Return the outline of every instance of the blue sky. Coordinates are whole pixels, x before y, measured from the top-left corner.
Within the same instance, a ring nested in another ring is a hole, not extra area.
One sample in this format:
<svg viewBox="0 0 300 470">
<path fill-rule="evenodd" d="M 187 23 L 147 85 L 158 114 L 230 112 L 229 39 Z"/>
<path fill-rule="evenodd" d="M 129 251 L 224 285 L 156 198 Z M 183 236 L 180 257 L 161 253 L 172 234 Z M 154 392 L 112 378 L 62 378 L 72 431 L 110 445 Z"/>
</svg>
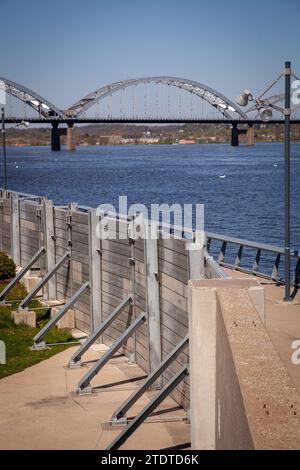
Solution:
<svg viewBox="0 0 300 470">
<path fill-rule="evenodd" d="M 226 0 L 180 0 L 141 1 L 131 0 L 80 0 L 22 1 L 0 0 L 1 33 L 2 39 L 0 75 L 28 86 L 61 107 L 68 106 L 83 95 L 105 84 L 122 79 L 153 75 L 173 75 L 197 80 L 216 89 L 229 97 L 234 98 L 242 88 L 247 87 L 254 91 L 259 91 L 282 71 L 284 60 L 292 60 L 295 71 L 300 72 L 299 46 L 300 42 L 300 0 L 254 0 L 248 1 Z"/>
</svg>

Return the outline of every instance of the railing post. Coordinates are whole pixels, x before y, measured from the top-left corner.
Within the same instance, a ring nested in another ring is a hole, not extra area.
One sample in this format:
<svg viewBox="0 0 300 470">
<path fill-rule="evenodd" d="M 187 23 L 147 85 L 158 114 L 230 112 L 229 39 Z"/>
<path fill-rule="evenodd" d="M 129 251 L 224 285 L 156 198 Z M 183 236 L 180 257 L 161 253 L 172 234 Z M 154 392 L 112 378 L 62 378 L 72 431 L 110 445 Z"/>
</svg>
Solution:
<svg viewBox="0 0 300 470">
<path fill-rule="evenodd" d="M 225 241 L 223 241 L 222 244 L 219 254 L 218 258 L 218 262 L 221 263 L 225 261 L 225 257 L 227 245 L 227 242 Z"/>
<path fill-rule="evenodd" d="M 234 266 L 236 268 L 240 267 L 241 263 L 242 256 L 243 252 L 243 245 L 240 245 L 239 248 L 237 256 L 235 261 Z"/>
<path fill-rule="evenodd" d="M 44 215 L 44 236 L 46 251 L 46 267 L 47 273 L 55 264 L 55 243 L 54 220 L 54 213 L 53 202 L 50 200 L 44 199 L 43 203 Z M 50 279 L 48 283 L 47 294 L 47 300 L 54 300 L 57 298 L 56 285 L 56 273 L 51 279 Z"/>
<path fill-rule="evenodd" d="M 88 214 L 89 220 L 89 260 L 90 282 L 90 292 L 91 314 L 91 332 L 94 332 L 99 327 L 103 320 L 102 315 L 102 261 L 101 238 L 96 234 L 101 234 L 101 230 L 97 230 L 97 224 L 101 224 L 101 217 L 97 216 L 96 209 L 90 209 Z"/>
<path fill-rule="evenodd" d="M 259 270 L 259 265 L 261 253 L 261 249 L 257 249 L 255 260 L 252 268 L 252 272 L 255 273 Z"/>
<path fill-rule="evenodd" d="M 205 236 L 204 232 L 200 231 L 195 231 L 194 242 L 190 243 L 187 243 L 188 261 L 189 279 L 205 279 L 205 256 L 204 252 L 205 240 Z"/>
<path fill-rule="evenodd" d="M 12 257 L 16 265 L 20 266 L 21 262 L 20 255 L 20 220 L 19 199 L 17 194 L 10 194 L 11 214 L 11 251 Z"/>
<path fill-rule="evenodd" d="M 3 251 L 3 230 L 4 222 L 3 205 L 3 200 L 4 194 L 3 196 L 3 192 L 1 189 L 0 194 L 1 192 L 0 205 L 0 251 Z"/>
<path fill-rule="evenodd" d="M 158 268 L 158 236 L 152 238 L 152 230 L 149 234 L 145 229 L 145 242 L 144 247 L 146 275 L 147 307 L 148 327 L 149 349 L 149 354 L 150 374 L 158 367 L 161 362 L 162 357 L 161 344 L 161 330 L 160 307 L 159 287 Z M 162 384 L 162 377 L 159 377 L 155 384 L 155 388 L 161 388 Z"/>
</svg>

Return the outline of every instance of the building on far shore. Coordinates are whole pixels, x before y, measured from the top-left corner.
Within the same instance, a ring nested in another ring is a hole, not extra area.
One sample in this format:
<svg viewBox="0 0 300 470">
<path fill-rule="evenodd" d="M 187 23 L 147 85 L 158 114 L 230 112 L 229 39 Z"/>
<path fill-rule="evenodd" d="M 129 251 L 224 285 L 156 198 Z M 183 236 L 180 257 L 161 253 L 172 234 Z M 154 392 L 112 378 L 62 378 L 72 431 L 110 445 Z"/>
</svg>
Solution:
<svg viewBox="0 0 300 470">
<path fill-rule="evenodd" d="M 179 144 L 196 144 L 196 140 L 194 139 L 180 139 L 179 142 Z"/>
</svg>

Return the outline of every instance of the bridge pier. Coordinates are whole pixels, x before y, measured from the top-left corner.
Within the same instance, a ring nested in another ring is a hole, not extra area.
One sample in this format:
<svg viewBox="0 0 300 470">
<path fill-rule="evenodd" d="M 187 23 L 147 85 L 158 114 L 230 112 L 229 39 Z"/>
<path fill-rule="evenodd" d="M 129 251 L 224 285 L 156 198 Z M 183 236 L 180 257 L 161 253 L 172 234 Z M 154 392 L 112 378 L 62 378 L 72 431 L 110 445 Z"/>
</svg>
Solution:
<svg viewBox="0 0 300 470">
<path fill-rule="evenodd" d="M 53 124 L 52 122 L 51 137 L 51 150 L 54 151 L 59 151 L 61 150 L 60 137 L 60 130 L 58 127 L 59 122 L 54 122 Z"/>
<path fill-rule="evenodd" d="M 74 134 L 74 130 L 73 123 L 69 124 L 68 125 L 67 131 L 66 135 L 67 139 L 66 145 L 67 143 L 67 150 L 72 151 L 76 150 L 76 139 Z"/>
<path fill-rule="evenodd" d="M 53 122 L 52 124 L 51 137 L 51 150 L 54 151 L 60 151 L 61 149 L 61 145 L 60 138 L 62 135 L 66 135 L 66 140 L 67 150 L 71 151 L 76 150 L 76 141 L 74 133 L 73 122 L 68 123 L 68 128 L 59 128 L 59 123 L 57 122 Z"/>
<path fill-rule="evenodd" d="M 238 125 L 237 123 L 233 123 L 231 131 L 231 146 L 235 146 L 233 147 L 239 146 L 239 135 L 242 134 L 246 134 L 247 145 L 251 146 L 255 145 L 254 130 L 253 126 L 251 125 L 246 129 L 238 129 Z"/>
<path fill-rule="evenodd" d="M 239 146 L 239 130 L 237 124 L 238 123 L 234 123 L 231 130 L 231 146 L 235 147 L 238 146 Z"/>
<path fill-rule="evenodd" d="M 253 146 L 255 145 L 255 141 L 254 128 L 253 126 L 249 126 L 246 133 L 247 143 L 248 146 Z"/>
<path fill-rule="evenodd" d="M 275 128 L 275 139 L 276 141 L 280 141 L 281 137 L 281 130 L 280 125 L 276 125 Z"/>
</svg>

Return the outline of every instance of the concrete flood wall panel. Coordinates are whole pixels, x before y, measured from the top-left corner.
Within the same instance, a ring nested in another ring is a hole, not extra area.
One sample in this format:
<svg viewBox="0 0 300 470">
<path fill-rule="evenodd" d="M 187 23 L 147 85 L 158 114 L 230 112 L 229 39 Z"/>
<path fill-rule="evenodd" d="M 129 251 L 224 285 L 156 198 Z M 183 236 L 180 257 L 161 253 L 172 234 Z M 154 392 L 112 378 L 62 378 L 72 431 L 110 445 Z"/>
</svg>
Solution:
<svg viewBox="0 0 300 470">
<path fill-rule="evenodd" d="M 103 335 L 103 339 L 104 343 L 111 345 L 128 327 L 135 317 L 137 317 L 141 312 L 145 312 L 145 301 L 143 269 L 143 251 L 136 249 L 136 244 L 128 238 L 128 228 L 127 221 L 119 220 L 116 225 L 116 237 L 109 239 L 101 240 L 102 252 L 102 311 L 103 319 L 107 318 L 116 307 L 131 293 L 133 297 L 133 306 L 125 308 Z M 126 355 L 137 362 L 144 370 L 148 370 L 147 329 L 143 324 L 127 342 L 121 351 Z M 108 232 L 107 237 L 111 236 Z"/>
<path fill-rule="evenodd" d="M 20 200 L 19 205 L 20 242 L 20 251 L 21 265 L 24 266 L 34 255 L 44 243 L 44 216 L 41 205 L 34 201 Z M 42 268 L 42 272 L 45 268 L 43 256 L 32 268 Z"/>
<path fill-rule="evenodd" d="M 10 199 L 3 198 L 2 200 L 1 209 L 1 250 L 5 251 L 7 254 L 11 255 L 11 208 Z"/>
<path fill-rule="evenodd" d="M 103 320 L 105 320 L 119 304 L 123 301 L 125 297 L 133 292 L 133 269 L 130 264 L 130 260 L 132 256 L 131 249 L 127 235 L 127 222 L 119 221 L 116 225 L 116 238 L 112 234 L 108 234 L 109 239 L 102 240 L 102 304 Z M 131 322 L 134 316 L 134 309 L 127 307 L 121 312 L 113 323 L 106 331 L 103 336 L 104 343 L 110 345 L 124 332 Z M 134 339 L 130 337 L 123 349 L 124 353 L 130 355 L 134 350 Z"/>
<path fill-rule="evenodd" d="M 176 239 L 159 239 L 159 268 L 160 290 L 161 330 L 162 356 L 164 358 L 172 351 L 179 342 L 188 332 L 187 288 L 188 280 L 188 261 L 186 247 L 186 240 Z M 177 403 L 187 409 L 189 408 L 189 379 L 187 378 L 172 392 L 172 396 Z M 188 350 L 181 353 L 163 375 L 164 384 L 174 376 L 179 370 L 183 364 L 188 363 Z"/>
<path fill-rule="evenodd" d="M 56 262 L 69 249 L 71 253 L 70 262 L 66 262 L 58 271 L 56 275 L 57 289 L 57 298 L 61 301 L 67 301 L 80 287 L 85 282 L 89 280 L 89 244 L 88 221 L 88 214 L 55 208 L 54 215 L 54 220 L 56 247 Z M 84 332 L 89 333 L 91 328 L 90 299 L 89 293 L 84 293 L 76 303 L 74 307 L 76 327 Z"/>
</svg>

